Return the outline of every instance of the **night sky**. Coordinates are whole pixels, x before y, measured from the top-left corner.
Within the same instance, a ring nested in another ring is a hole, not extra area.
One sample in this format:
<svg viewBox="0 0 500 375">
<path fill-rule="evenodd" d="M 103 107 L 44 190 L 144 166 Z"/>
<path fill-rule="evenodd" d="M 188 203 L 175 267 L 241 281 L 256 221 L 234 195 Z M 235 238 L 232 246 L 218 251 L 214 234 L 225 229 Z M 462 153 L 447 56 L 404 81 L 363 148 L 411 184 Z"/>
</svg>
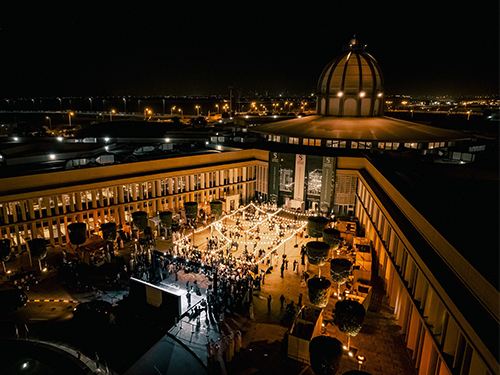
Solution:
<svg viewBox="0 0 500 375">
<path fill-rule="evenodd" d="M 186 0 L 181 2 L 47 1 L 11 1 L 3 3 L 0 15 L 0 97 L 23 97 L 88 95 L 228 95 L 228 86 L 244 95 L 251 91 L 273 95 L 286 94 L 311 94 L 324 67 L 339 54 L 354 34 L 379 63 L 385 76 L 387 94 L 436 95 L 492 94 L 499 92 L 499 12 L 497 0 L 464 3 L 437 1 L 432 2 L 320 1 L 291 2 L 287 1 L 247 2 L 242 1 L 220 2 Z"/>
</svg>

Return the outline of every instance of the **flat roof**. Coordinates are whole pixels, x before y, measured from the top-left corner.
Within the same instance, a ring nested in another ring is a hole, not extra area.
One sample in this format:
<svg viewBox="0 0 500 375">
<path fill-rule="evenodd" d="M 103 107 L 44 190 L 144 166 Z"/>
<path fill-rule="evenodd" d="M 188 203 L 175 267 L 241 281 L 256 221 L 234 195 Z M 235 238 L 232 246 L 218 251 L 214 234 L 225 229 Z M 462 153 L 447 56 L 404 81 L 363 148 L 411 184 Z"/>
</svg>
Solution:
<svg viewBox="0 0 500 375">
<path fill-rule="evenodd" d="M 303 138 L 356 140 L 396 142 L 413 142 L 448 141 L 466 140 L 471 139 L 468 135 L 458 131 L 438 128 L 402 120 L 386 117 L 344 117 L 322 116 L 316 115 L 259 125 L 251 129 L 253 132 Z"/>
</svg>

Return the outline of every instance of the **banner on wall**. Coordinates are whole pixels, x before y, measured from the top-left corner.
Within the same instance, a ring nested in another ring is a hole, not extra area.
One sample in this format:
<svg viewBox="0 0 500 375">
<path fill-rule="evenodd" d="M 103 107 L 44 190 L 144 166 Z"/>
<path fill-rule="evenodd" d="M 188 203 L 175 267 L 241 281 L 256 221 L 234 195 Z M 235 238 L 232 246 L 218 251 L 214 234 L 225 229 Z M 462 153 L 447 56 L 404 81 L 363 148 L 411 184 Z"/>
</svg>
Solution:
<svg viewBox="0 0 500 375">
<path fill-rule="evenodd" d="M 321 211 L 326 213 L 331 210 L 332 192 L 333 181 L 334 177 L 334 173 L 336 158 L 328 156 L 324 157 L 323 158 L 322 173 L 321 182 L 322 186 L 320 198 L 320 207 Z"/>
<path fill-rule="evenodd" d="M 268 187 L 268 191 L 269 201 L 272 203 L 277 203 L 278 199 L 279 189 L 279 182 L 280 184 L 279 176 L 280 156 L 278 152 L 269 152 L 269 170 Z"/>
<path fill-rule="evenodd" d="M 304 199 L 305 174 L 306 168 L 306 155 L 298 154 L 296 155 L 295 166 L 294 191 L 294 199 L 297 200 L 303 201 Z"/>
</svg>

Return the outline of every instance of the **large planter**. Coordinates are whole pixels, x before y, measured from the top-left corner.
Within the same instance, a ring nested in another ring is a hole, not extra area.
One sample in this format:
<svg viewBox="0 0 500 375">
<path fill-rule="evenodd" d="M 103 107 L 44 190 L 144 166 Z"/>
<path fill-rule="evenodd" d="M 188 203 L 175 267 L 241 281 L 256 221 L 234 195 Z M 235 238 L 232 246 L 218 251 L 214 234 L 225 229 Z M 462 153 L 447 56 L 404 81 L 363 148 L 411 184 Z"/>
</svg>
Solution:
<svg viewBox="0 0 500 375">
<path fill-rule="evenodd" d="M 132 213 L 133 224 L 136 226 L 139 231 L 142 231 L 146 228 L 148 224 L 148 216 L 147 212 L 143 211 L 137 211 Z"/>
<path fill-rule="evenodd" d="M 308 222 L 307 226 L 308 234 L 311 237 L 318 238 L 322 237 L 323 233 L 323 229 L 325 229 L 329 222 L 329 221 L 326 217 L 320 216 L 312 216 L 308 218 Z"/>
<path fill-rule="evenodd" d="M 10 239 L 4 239 L 0 240 L 0 261 L 5 262 L 6 262 L 10 259 L 11 255 Z"/>
<path fill-rule="evenodd" d="M 362 328 L 362 324 L 364 320 L 366 312 L 362 304 L 356 301 L 346 299 L 339 301 L 335 304 L 335 315 L 334 322 L 341 332 L 346 334 L 350 336 L 356 336 Z"/>
<path fill-rule="evenodd" d="M 110 223 L 105 223 L 101 225 L 101 229 L 103 234 L 103 239 L 110 242 L 114 242 L 116 240 L 117 234 L 117 227 L 116 223 L 112 222 L 108 222 Z"/>
<path fill-rule="evenodd" d="M 196 202 L 191 202 L 193 201 L 189 202 L 185 202 L 184 206 L 185 210 L 185 214 L 188 219 L 196 219 L 198 215 L 198 203 Z"/>
<path fill-rule="evenodd" d="M 330 261 L 330 272 L 332 280 L 336 283 L 341 285 L 345 283 L 349 278 L 350 273 L 352 265 L 352 263 L 350 260 L 343 258 L 335 258 Z"/>
<path fill-rule="evenodd" d="M 339 248 L 342 241 L 340 234 L 340 231 L 337 230 L 333 228 L 326 228 L 322 230 L 323 241 L 329 244 L 331 250 L 335 251 Z"/>
<path fill-rule="evenodd" d="M 223 205 L 221 201 L 213 201 L 211 202 L 210 203 L 211 215 L 213 215 L 216 219 L 222 217 Z"/>
<path fill-rule="evenodd" d="M 309 342 L 309 351 L 311 367 L 315 375 L 335 375 L 339 369 L 342 356 L 342 343 L 337 339 L 330 336 L 316 336 Z"/>
<path fill-rule="evenodd" d="M 27 242 L 31 256 L 38 260 L 41 260 L 45 258 L 47 254 L 46 244 L 46 240 L 42 238 L 36 238 L 38 239 L 33 239 Z"/>
<path fill-rule="evenodd" d="M 310 302 L 314 305 L 318 307 L 323 308 L 328 304 L 328 300 L 331 283 L 329 280 L 323 277 L 314 277 L 308 280 L 308 291 Z"/>
<path fill-rule="evenodd" d="M 168 229 L 170 229 L 172 225 L 172 215 L 173 215 L 171 211 L 164 211 L 159 213 L 159 217 L 163 228 Z"/>
<path fill-rule="evenodd" d="M 86 223 L 72 223 L 67 226 L 68 231 L 68 235 L 71 243 L 78 246 L 86 242 L 87 238 L 87 227 Z"/>
<path fill-rule="evenodd" d="M 326 242 L 316 241 L 311 241 L 306 244 L 306 252 L 308 259 L 309 263 L 315 265 L 320 266 L 324 265 L 328 258 L 330 246 Z"/>
</svg>

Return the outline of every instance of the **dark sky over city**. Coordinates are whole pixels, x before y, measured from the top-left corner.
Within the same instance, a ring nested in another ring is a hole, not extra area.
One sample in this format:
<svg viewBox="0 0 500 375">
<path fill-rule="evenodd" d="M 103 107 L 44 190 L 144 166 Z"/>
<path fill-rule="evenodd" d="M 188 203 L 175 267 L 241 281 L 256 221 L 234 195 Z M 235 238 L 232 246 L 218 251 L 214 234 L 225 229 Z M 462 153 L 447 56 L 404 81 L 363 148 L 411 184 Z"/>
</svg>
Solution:
<svg viewBox="0 0 500 375">
<path fill-rule="evenodd" d="M 462 5 L 456 2 L 438 2 L 310 1 L 302 3 L 279 1 L 255 2 L 204 2 L 187 0 L 182 2 L 46 1 L 13 1 L 4 5 L 0 17 L 0 97 L 92 95 L 228 95 L 228 85 L 244 95 L 250 91 L 273 94 L 312 94 L 323 69 L 342 49 L 354 34 L 379 63 L 384 74 L 387 94 L 432 95 L 498 94 L 499 80 L 499 16 L 498 1 L 490 0 Z"/>
</svg>

